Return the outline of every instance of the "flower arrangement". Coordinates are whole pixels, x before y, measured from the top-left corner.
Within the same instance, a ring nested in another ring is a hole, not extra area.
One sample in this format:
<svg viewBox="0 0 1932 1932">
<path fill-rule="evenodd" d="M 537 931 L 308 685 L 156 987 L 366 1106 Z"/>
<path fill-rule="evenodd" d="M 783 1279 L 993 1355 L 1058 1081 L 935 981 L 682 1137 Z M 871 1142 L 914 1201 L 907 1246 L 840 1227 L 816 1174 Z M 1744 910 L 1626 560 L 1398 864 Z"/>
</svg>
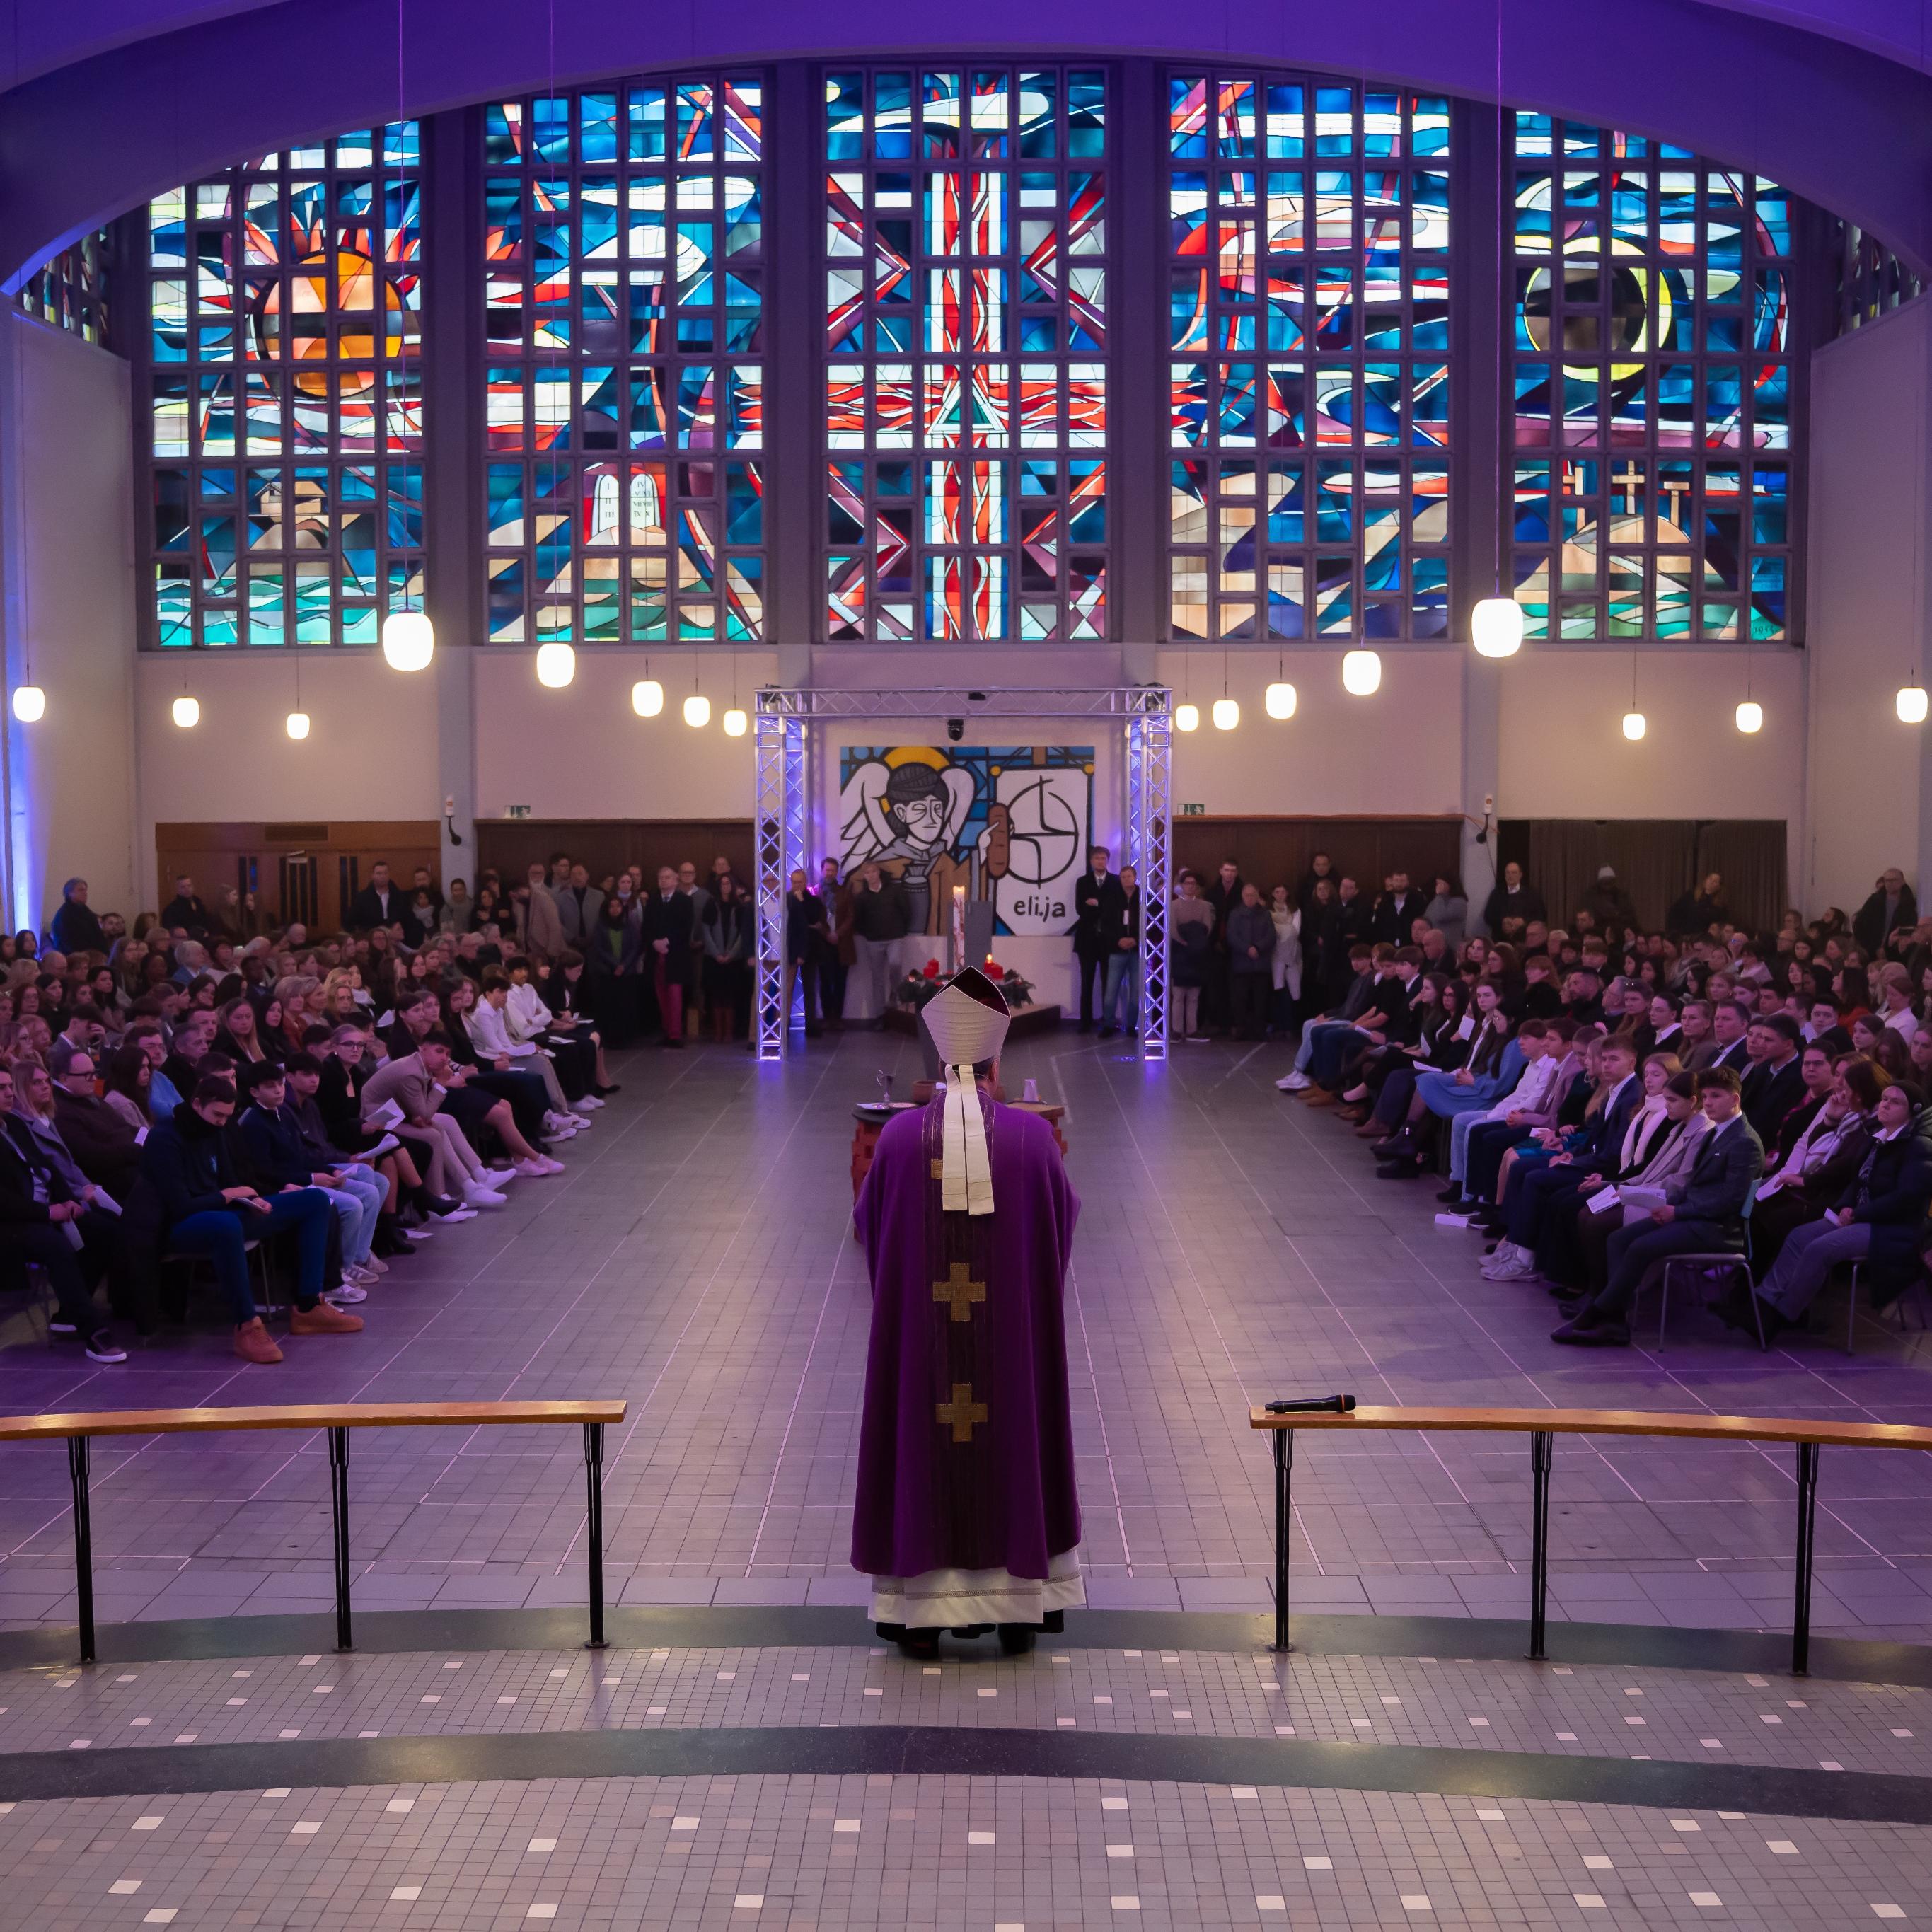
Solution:
<svg viewBox="0 0 1932 1932">
<path fill-rule="evenodd" d="M 989 956 L 983 968 L 987 976 L 998 987 L 1010 1011 L 1016 1011 L 1032 1002 L 1035 988 L 1031 982 L 1014 969 L 1005 968 Z"/>
</svg>

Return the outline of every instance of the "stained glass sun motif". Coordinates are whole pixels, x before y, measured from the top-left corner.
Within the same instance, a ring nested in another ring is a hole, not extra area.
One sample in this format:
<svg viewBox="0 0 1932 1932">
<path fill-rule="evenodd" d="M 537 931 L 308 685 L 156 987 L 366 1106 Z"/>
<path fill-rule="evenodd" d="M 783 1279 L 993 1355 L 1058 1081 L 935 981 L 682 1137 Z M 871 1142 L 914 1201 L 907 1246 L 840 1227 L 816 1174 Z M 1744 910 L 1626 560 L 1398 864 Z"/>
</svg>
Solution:
<svg viewBox="0 0 1932 1932">
<path fill-rule="evenodd" d="M 268 157 L 157 198 L 148 220 L 155 641 L 164 646 L 373 644 L 390 605 L 423 594 L 418 130 L 407 122 Z"/>
</svg>

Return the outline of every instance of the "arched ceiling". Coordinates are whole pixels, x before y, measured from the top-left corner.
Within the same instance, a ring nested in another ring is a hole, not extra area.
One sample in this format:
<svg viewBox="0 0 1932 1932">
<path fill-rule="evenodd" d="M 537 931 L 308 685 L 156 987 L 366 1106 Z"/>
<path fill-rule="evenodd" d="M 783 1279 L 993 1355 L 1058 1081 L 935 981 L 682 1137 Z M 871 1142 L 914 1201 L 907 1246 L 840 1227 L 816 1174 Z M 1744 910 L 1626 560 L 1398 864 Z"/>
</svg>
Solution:
<svg viewBox="0 0 1932 1932">
<path fill-rule="evenodd" d="M 1220 0 L 1211 8 L 1177 8 L 1171 0 L 977 0 L 960 35 L 907 34 L 904 0 L 846 0 L 836 20 L 790 0 L 691 0 L 674 8 L 612 7 L 609 0 L 554 0 L 555 76 L 561 82 L 676 62 L 814 56 L 936 46 L 1090 50 L 1121 55 L 1213 52 L 1376 76 L 1478 98 L 1496 98 L 1670 138 L 1773 177 L 1876 232 L 1922 268 L 1932 264 L 1932 82 L 1927 78 L 1923 0 L 1908 9 L 1877 0 L 1502 0 L 1500 88 L 1497 0 L 1374 0 L 1342 9 L 1288 8 L 1279 0 Z M 0 0 L 0 68 L 19 80 L 0 100 L 0 276 L 12 280 L 55 248 L 164 188 L 242 157 L 394 113 L 398 0 Z M 410 111 L 422 112 L 542 86 L 550 72 L 550 13 L 543 0 L 404 0 Z"/>
</svg>

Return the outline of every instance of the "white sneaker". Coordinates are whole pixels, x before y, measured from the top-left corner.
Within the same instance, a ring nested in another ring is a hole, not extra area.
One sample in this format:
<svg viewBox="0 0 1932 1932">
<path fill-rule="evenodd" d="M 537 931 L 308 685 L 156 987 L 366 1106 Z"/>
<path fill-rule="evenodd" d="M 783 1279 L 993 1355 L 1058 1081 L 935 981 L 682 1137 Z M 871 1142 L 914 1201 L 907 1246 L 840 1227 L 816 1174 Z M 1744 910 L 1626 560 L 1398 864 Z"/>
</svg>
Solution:
<svg viewBox="0 0 1932 1932">
<path fill-rule="evenodd" d="M 427 1242 L 434 1238 L 432 1231 L 426 1228 L 410 1228 L 401 1231 L 405 1239 L 413 1244 Z"/>
<path fill-rule="evenodd" d="M 585 1124 L 574 1116 L 552 1113 L 545 1116 L 545 1128 L 551 1136 L 567 1138 L 574 1134 Z"/>
<path fill-rule="evenodd" d="M 379 1278 L 373 1269 L 364 1264 L 345 1264 L 342 1271 L 346 1280 L 355 1285 L 366 1287 L 375 1282 Z"/>
<path fill-rule="evenodd" d="M 1495 1282 L 1518 1279 L 1534 1272 L 1534 1256 L 1513 1246 L 1506 1251 L 1501 1248 L 1481 1270 L 1484 1278 Z"/>
<path fill-rule="evenodd" d="M 465 1188 L 463 1198 L 468 1205 L 476 1208 L 492 1207 L 505 1204 L 508 1197 L 500 1190 L 477 1184 L 472 1184 Z"/>
<path fill-rule="evenodd" d="M 545 1156 L 539 1156 L 530 1160 L 520 1162 L 517 1172 L 525 1178 L 542 1178 L 565 1172 L 563 1164 Z"/>
<path fill-rule="evenodd" d="M 482 1184 L 494 1188 L 501 1188 L 507 1185 L 516 1178 L 519 1168 L 514 1164 L 500 1168 L 486 1169 L 481 1178 Z"/>
<path fill-rule="evenodd" d="M 345 1279 L 341 1286 L 324 1294 L 320 1298 L 338 1306 L 364 1301 L 368 1298 L 365 1289 L 347 1278 L 347 1270 L 344 1270 Z"/>
<path fill-rule="evenodd" d="M 1276 1082 L 1277 1090 L 1286 1092 L 1300 1091 L 1310 1088 L 1312 1084 L 1310 1076 L 1299 1071 L 1292 1071 L 1288 1075 Z"/>
<path fill-rule="evenodd" d="M 466 1206 L 434 1215 L 432 1218 L 440 1223 L 459 1222 L 477 1217 L 477 1210 Z"/>
<path fill-rule="evenodd" d="M 592 1095 L 587 1095 L 572 1103 L 573 1107 L 580 1111 L 594 1111 L 601 1109 L 608 1103 L 602 1099 Z"/>
</svg>

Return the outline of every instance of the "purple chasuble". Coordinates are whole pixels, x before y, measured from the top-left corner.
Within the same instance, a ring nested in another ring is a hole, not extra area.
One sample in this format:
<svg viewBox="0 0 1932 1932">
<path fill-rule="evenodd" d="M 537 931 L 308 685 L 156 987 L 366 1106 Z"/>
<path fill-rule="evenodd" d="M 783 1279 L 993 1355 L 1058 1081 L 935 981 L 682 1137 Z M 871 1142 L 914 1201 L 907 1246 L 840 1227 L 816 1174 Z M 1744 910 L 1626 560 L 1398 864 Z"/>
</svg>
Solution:
<svg viewBox="0 0 1932 1932">
<path fill-rule="evenodd" d="M 1039 1117 L 982 1099 L 995 1210 L 980 1216 L 943 1211 L 940 1174 L 943 1089 L 922 1111 L 900 1114 L 884 1129 L 854 1210 L 855 1228 L 869 1261 L 873 1309 L 860 1450 L 852 1559 L 856 1570 L 878 1576 L 914 1577 L 937 1569 L 1005 1570 L 1017 1578 L 1046 1580 L 1049 1558 L 1076 1549 L 1080 1540 L 1063 1308 L 1063 1285 L 1079 1205 L 1049 1125 Z"/>
</svg>

